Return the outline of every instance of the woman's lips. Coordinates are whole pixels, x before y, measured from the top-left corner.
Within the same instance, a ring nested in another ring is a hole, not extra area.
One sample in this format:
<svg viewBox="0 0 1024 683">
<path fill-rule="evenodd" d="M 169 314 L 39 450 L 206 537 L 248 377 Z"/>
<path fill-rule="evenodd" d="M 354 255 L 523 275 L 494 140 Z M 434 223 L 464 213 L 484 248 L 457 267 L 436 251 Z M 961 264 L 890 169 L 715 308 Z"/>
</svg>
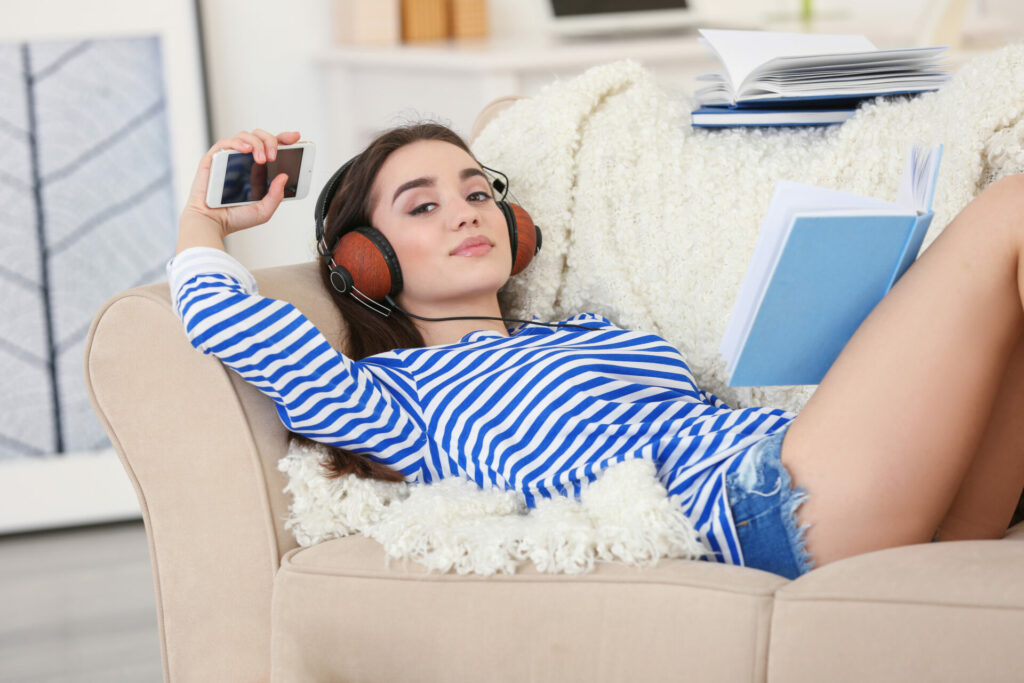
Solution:
<svg viewBox="0 0 1024 683">
<path fill-rule="evenodd" d="M 492 248 L 492 244 L 487 238 L 480 236 L 468 238 L 459 244 L 455 249 L 449 253 L 453 256 L 469 256 L 467 257 L 479 256 L 488 253 Z"/>
</svg>

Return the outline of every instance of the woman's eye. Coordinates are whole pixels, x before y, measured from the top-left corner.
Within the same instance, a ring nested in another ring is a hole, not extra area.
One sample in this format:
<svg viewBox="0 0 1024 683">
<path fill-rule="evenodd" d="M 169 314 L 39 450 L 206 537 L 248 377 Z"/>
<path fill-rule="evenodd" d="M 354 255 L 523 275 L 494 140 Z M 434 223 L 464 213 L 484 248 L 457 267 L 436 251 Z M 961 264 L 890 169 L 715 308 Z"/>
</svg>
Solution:
<svg viewBox="0 0 1024 683">
<path fill-rule="evenodd" d="M 481 191 L 470 193 L 469 198 L 472 201 L 486 201 L 492 197 L 487 192 Z"/>
<path fill-rule="evenodd" d="M 416 215 L 426 213 L 429 209 L 428 207 L 436 206 L 436 203 L 429 202 L 419 205 L 410 211 L 410 215 Z"/>
</svg>

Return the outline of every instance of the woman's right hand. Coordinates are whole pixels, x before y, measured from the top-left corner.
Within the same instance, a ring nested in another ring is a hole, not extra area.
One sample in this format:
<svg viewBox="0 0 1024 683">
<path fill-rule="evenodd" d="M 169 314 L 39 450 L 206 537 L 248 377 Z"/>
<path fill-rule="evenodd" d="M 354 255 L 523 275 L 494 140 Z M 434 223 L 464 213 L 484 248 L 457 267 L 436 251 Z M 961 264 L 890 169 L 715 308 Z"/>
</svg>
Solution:
<svg viewBox="0 0 1024 683">
<path fill-rule="evenodd" d="M 261 129 L 255 129 L 251 132 L 242 131 L 232 138 L 225 138 L 217 141 L 202 158 L 191 188 L 188 200 L 182 214 L 182 219 L 191 214 L 198 214 L 212 219 L 221 226 L 222 237 L 235 232 L 264 223 L 269 220 L 282 200 L 287 174 L 281 173 L 273 179 L 266 195 L 257 203 L 231 207 L 211 208 L 206 204 L 206 195 L 213 155 L 220 150 L 233 150 L 244 153 L 252 153 L 256 164 L 264 164 L 275 159 L 279 144 L 294 144 L 301 137 L 298 131 L 280 133 L 276 137 Z"/>
</svg>

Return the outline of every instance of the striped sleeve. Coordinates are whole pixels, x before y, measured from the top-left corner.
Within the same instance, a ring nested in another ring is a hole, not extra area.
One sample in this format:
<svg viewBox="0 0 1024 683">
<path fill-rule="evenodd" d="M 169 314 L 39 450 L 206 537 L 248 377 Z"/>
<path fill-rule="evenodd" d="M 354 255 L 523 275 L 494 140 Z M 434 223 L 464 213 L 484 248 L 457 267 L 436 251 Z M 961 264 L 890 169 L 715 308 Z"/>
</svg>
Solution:
<svg viewBox="0 0 1024 683">
<path fill-rule="evenodd" d="M 281 422 L 289 429 L 315 440 L 367 455 L 403 473 L 409 481 L 421 479 L 427 450 L 422 417 L 417 411 L 415 381 L 401 367 L 362 364 L 333 349 L 320 331 L 291 303 L 259 296 L 254 276 L 224 250 L 196 246 L 181 252 L 166 264 L 174 306 L 192 346 L 206 354 L 212 354 L 275 402 Z"/>
<path fill-rule="evenodd" d="M 714 407 L 719 408 L 731 409 L 726 403 L 714 394 L 705 390 L 700 390 L 700 396 L 702 401 Z"/>
</svg>

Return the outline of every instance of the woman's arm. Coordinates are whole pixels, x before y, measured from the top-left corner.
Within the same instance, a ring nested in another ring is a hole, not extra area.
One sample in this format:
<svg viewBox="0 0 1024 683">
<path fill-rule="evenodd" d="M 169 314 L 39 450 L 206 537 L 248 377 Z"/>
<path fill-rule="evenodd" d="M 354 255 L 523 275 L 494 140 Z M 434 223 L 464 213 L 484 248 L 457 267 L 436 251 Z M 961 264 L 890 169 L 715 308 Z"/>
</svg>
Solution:
<svg viewBox="0 0 1024 683">
<path fill-rule="evenodd" d="M 199 246 L 214 248 L 226 252 L 223 241 L 222 228 L 220 224 L 207 216 L 195 212 L 183 213 L 179 221 L 179 231 L 176 255 L 189 248 Z"/>
<path fill-rule="evenodd" d="M 421 477 L 427 450 L 412 379 L 399 368 L 378 368 L 376 373 L 336 351 L 310 321 L 290 303 L 259 296 L 254 277 L 223 249 L 223 236 L 267 221 L 281 200 L 283 174 L 275 179 L 267 196 L 257 204 L 215 210 L 205 206 L 205 190 L 212 154 L 219 149 L 252 150 L 258 164 L 272 158 L 277 141 L 297 140 L 297 133 L 272 137 L 260 131 L 217 143 L 202 159 L 188 203 L 180 219 L 177 255 L 167 264 L 172 301 L 191 344 L 201 352 L 214 355 L 275 402 L 280 419 L 291 430 L 313 439 L 373 457 L 415 481 Z"/>
<path fill-rule="evenodd" d="M 413 379 L 399 368 L 368 368 L 336 351 L 317 328 L 293 304 L 258 295 L 255 280 L 234 258 L 221 250 L 200 248 L 175 256 L 168 269 L 174 303 L 190 343 L 201 352 L 215 356 L 275 402 L 280 419 L 288 429 L 318 441 L 368 455 L 415 481 L 421 479 L 423 462 L 428 453 Z"/>
</svg>

